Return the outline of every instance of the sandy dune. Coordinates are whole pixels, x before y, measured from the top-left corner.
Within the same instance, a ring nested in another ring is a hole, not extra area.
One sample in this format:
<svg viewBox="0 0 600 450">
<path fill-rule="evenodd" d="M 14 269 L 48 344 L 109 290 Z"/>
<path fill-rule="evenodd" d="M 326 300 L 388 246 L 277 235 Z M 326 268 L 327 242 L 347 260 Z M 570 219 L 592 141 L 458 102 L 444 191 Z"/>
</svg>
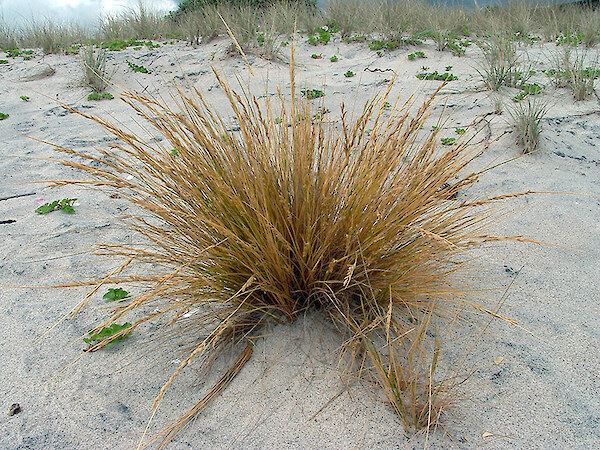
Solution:
<svg viewBox="0 0 600 450">
<path fill-rule="evenodd" d="M 442 427 L 429 435 L 407 436 L 398 417 L 366 381 L 349 387 L 337 368 L 340 342 L 331 325 L 312 314 L 290 326 L 274 326 L 258 341 L 252 359 L 225 391 L 170 448 L 384 448 L 545 448 L 598 448 L 600 441 L 600 110 L 597 97 L 576 103 L 567 89 L 555 89 L 540 69 L 551 68 L 558 48 L 552 43 L 518 48 L 536 71 L 549 106 L 539 151 L 488 172 L 470 194 L 477 196 L 533 190 L 580 193 L 533 195 L 507 203 L 507 216 L 492 229 L 495 234 L 517 234 L 563 247 L 525 243 L 499 243 L 478 251 L 478 262 L 485 270 L 481 296 L 497 300 L 522 267 L 508 293 L 501 313 L 517 321 L 520 327 L 496 320 L 471 352 L 465 368 L 477 369 L 465 385 L 466 395 L 444 418 Z M 174 369 L 181 355 L 147 354 L 147 341 L 161 332 L 152 327 L 100 352 L 86 355 L 52 382 L 53 377 L 82 353 L 83 342 L 76 340 L 107 313 L 99 295 L 82 314 L 61 324 L 38 343 L 33 342 L 78 302 L 86 289 L 15 289 L 8 286 L 46 286 L 102 276 L 116 262 L 92 259 L 81 252 L 97 242 L 128 243 L 135 239 L 117 220 L 130 206 L 94 191 L 65 188 L 50 190 L 29 182 L 80 177 L 78 173 L 45 159 L 56 156 L 52 147 L 25 136 L 84 151 L 112 144 L 113 139 L 87 120 L 62 108 L 55 100 L 138 130 L 133 111 L 120 100 L 88 101 L 79 59 L 74 55 L 36 56 L 27 62 L 18 57 L 0 66 L 0 111 L 11 116 L 0 122 L 0 325 L 1 406 L 0 447 L 7 449 L 135 448 L 147 424 L 153 398 Z M 457 137 L 454 127 L 466 127 L 476 118 L 486 115 L 487 127 L 480 135 L 496 139 L 475 163 L 483 167 L 521 155 L 508 113 L 497 115 L 477 73 L 482 54 L 473 44 L 462 58 L 424 44 L 427 59 L 407 60 L 414 48 L 399 49 L 379 57 L 363 45 L 335 42 L 317 48 L 301 42 L 297 50 L 299 85 L 326 91 L 324 103 L 334 121 L 341 103 L 360 106 L 374 92 L 386 86 L 395 71 L 399 78 L 392 92 L 405 98 L 418 87 L 421 96 L 432 91 L 440 82 L 421 82 L 415 77 L 423 64 L 442 73 L 447 65 L 459 79 L 448 84 L 437 111 L 445 107 L 448 119 L 442 136 Z M 276 86 L 289 87 L 288 65 L 250 56 L 254 78 L 241 58 L 227 54 L 229 41 L 222 39 L 194 48 L 183 43 L 110 53 L 108 63 L 115 86 L 109 89 L 115 96 L 125 87 L 173 101 L 169 93 L 174 81 L 200 89 L 222 114 L 223 97 L 210 66 L 229 76 L 236 75 L 255 92 L 276 93 Z M 150 434 L 177 419 L 217 377 L 217 369 L 204 376 L 194 369 L 184 372 L 168 394 L 152 424 Z M 76 214 L 34 214 L 35 201 L 77 197 Z M 457 360 L 478 332 L 467 325 L 445 349 L 447 361 Z M 56 73 L 33 81 L 22 79 L 47 63 Z M 150 74 L 132 73 L 125 60 L 148 67 Z M 11 404 L 19 403 L 23 411 L 8 417 Z M 506 89 L 507 107 L 517 90 Z M 349 69 L 357 76 L 343 77 Z"/>
</svg>

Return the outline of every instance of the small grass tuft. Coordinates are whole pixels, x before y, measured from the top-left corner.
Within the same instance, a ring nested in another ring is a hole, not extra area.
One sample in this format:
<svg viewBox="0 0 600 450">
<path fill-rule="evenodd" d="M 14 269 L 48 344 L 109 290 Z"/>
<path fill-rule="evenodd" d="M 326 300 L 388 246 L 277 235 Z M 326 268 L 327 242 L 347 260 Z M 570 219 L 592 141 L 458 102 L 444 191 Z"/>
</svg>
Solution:
<svg viewBox="0 0 600 450">
<path fill-rule="evenodd" d="M 538 148 L 540 137 L 542 130 L 542 122 L 547 113 L 547 104 L 541 101 L 528 99 L 527 103 L 523 102 L 519 103 L 509 111 L 514 123 L 517 132 L 518 140 L 523 147 L 523 153 L 530 153 L 534 151 Z"/>
<path fill-rule="evenodd" d="M 85 46 L 87 47 L 82 47 L 79 54 L 81 59 L 84 79 L 84 82 L 92 88 L 97 93 L 102 93 L 110 81 L 111 76 L 108 73 L 106 69 L 106 50 L 102 48 L 95 48 L 92 46 Z"/>
</svg>

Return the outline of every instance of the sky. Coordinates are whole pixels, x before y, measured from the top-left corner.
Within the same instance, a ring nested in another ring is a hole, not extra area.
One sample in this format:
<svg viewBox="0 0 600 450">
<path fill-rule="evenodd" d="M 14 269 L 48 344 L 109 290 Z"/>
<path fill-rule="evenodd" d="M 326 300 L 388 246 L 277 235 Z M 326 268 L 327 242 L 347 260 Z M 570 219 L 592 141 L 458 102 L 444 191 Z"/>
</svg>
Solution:
<svg viewBox="0 0 600 450">
<path fill-rule="evenodd" d="M 0 0 L 0 19 L 9 25 L 16 26 L 34 20 L 41 20 L 45 18 L 67 22 L 74 22 L 93 25 L 97 23 L 100 16 L 117 13 L 136 6 L 139 0 Z M 146 5 L 155 9 L 166 12 L 176 8 L 177 0 L 143 0 Z"/>
</svg>

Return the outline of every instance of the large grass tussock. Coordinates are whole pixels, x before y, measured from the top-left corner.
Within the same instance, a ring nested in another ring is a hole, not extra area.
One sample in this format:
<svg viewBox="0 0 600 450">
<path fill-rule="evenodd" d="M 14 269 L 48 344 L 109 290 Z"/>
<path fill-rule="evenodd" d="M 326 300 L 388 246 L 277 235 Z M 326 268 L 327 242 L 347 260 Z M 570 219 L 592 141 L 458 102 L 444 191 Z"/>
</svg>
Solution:
<svg viewBox="0 0 600 450">
<path fill-rule="evenodd" d="M 388 399 L 409 427 L 421 428 L 435 423 L 451 383 L 435 376 L 441 342 L 425 337 L 433 319 L 450 318 L 474 305 L 455 282 L 471 247 L 496 238 L 483 232 L 490 216 L 485 207 L 496 199 L 471 199 L 462 194 L 478 177 L 467 166 L 481 151 L 468 136 L 453 146 L 440 146 L 438 133 L 422 130 L 435 96 L 416 106 L 413 99 L 388 111 L 385 104 L 389 90 L 371 99 L 354 119 L 342 108 L 340 121 L 332 124 L 314 117 L 314 107 L 297 92 L 292 61 L 291 92 L 261 101 L 247 91 L 234 92 L 226 78 L 217 75 L 240 129 L 218 115 L 197 90 L 189 94 L 180 89 L 176 108 L 143 94 L 125 93 L 122 98 L 165 139 L 163 144 L 150 143 L 106 121 L 85 114 L 123 142 L 94 156 L 60 148 L 67 154 L 88 159 L 86 165 L 68 158 L 62 163 L 88 172 L 93 181 L 56 182 L 89 185 L 127 199 L 139 209 L 127 221 L 144 239 L 144 245 L 98 246 L 97 254 L 121 257 L 125 262 L 101 280 L 85 282 L 96 286 L 130 282 L 143 283 L 146 291 L 115 306 L 104 326 L 129 319 L 133 330 L 152 320 L 187 330 L 189 353 L 157 397 L 157 405 L 171 382 L 192 359 L 207 360 L 231 343 L 247 342 L 239 359 L 214 389 L 165 434 L 170 438 L 219 392 L 251 356 L 250 340 L 266 322 L 292 322 L 310 308 L 324 312 L 347 336 L 346 350 L 378 379 Z M 98 349 L 115 337 L 94 346 Z"/>
</svg>

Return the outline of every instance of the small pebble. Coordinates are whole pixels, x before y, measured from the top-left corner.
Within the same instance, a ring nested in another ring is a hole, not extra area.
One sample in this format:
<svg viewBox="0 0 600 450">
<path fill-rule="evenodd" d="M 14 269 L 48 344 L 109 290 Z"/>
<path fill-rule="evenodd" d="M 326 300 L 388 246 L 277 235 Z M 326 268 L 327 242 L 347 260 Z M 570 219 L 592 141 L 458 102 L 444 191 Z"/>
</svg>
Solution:
<svg viewBox="0 0 600 450">
<path fill-rule="evenodd" d="M 9 410 L 9 416 L 13 416 L 20 413 L 21 412 L 21 408 L 20 404 L 16 403 L 12 404 Z"/>
</svg>

